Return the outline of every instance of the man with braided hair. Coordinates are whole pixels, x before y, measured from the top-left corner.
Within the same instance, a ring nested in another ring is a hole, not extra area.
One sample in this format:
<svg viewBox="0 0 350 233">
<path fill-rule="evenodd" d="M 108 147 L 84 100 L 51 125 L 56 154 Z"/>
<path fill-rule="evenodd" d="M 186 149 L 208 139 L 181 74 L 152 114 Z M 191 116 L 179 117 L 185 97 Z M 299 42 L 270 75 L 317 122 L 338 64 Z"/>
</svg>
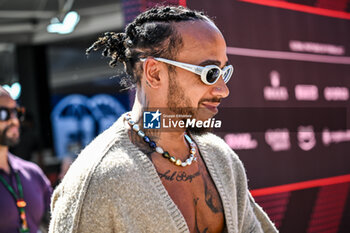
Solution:
<svg viewBox="0 0 350 233">
<path fill-rule="evenodd" d="M 143 114 L 152 111 L 152 121 L 159 119 L 160 115 L 177 115 L 184 121 L 187 115 L 192 119 L 205 121 L 217 113 L 220 100 L 228 96 L 229 92 L 226 83 L 232 75 L 233 67 L 228 64 L 225 41 L 220 31 L 208 17 L 201 13 L 181 7 L 156 7 L 141 14 L 126 27 L 125 33 L 106 33 L 95 42 L 87 51 L 103 49 L 103 55 L 111 58 L 110 66 L 115 66 L 118 62 L 122 62 L 128 75 L 122 82 L 128 88 L 136 85 L 136 94 L 132 111 L 121 116 L 113 126 L 100 135 L 82 151 L 54 193 L 52 201 L 52 217 L 50 225 L 50 233 L 63 232 L 166 232 L 278 232 L 268 217 L 254 201 L 248 191 L 246 175 L 241 161 L 222 139 L 199 128 L 191 127 L 177 127 L 173 130 L 149 129 L 143 120 Z"/>
</svg>

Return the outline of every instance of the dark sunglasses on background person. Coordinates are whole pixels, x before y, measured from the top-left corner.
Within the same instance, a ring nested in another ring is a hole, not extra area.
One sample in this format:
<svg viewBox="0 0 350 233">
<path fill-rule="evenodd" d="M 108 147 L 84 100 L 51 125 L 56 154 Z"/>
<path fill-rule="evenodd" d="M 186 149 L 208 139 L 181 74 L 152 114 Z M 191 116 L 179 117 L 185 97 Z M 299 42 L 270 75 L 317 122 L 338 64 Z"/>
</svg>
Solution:
<svg viewBox="0 0 350 233">
<path fill-rule="evenodd" d="M 212 85 L 216 83 L 221 76 L 226 84 L 230 79 L 233 73 L 234 69 L 232 65 L 228 65 L 226 66 L 222 69 L 219 67 L 215 65 L 199 66 L 186 63 L 184 63 L 163 58 L 154 57 L 153 59 L 181 68 L 194 73 L 200 76 L 202 82 L 208 85 Z M 139 59 L 143 62 L 146 61 L 146 58 Z"/>
<path fill-rule="evenodd" d="M 22 121 L 24 120 L 25 113 L 25 109 L 24 107 L 8 108 L 4 107 L 0 107 L 0 121 L 7 121 L 13 117 L 15 117 Z"/>
</svg>

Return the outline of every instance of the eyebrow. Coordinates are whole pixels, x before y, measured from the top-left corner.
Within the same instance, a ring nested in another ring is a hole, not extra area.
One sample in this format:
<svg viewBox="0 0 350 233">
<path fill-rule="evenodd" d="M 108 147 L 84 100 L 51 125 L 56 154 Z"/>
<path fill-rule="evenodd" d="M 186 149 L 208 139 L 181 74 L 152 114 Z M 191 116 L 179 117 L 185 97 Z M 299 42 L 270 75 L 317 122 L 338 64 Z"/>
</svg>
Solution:
<svg viewBox="0 0 350 233">
<path fill-rule="evenodd" d="M 221 63 L 220 61 L 216 60 L 206 60 L 202 62 L 198 65 L 200 66 L 213 65 L 220 66 L 218 67 L 223 68 L 223 67 L 220 67 Z M 230 64 L 229 63 L 227 60 L 226 63 L 225 62 L 224 67 L 226 66 Z"/>
</svg>

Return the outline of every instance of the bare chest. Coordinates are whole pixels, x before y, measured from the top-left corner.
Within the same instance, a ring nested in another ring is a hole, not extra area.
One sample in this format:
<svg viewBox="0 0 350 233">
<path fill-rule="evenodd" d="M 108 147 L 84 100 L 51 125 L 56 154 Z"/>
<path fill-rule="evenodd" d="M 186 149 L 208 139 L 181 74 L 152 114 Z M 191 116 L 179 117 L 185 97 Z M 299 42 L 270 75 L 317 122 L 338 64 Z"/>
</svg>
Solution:
<svg viewBox="0 0 350 233">
<path fill-rule="evenodd" d="M 198 232 L 222 232 L 224 228 L 224 214 L 221 199 L 213 181 L 212 180 L 203 162 L 200 160 L 195 166 L 188 169 L 180 167 L 157 168 L 158 174 L 162 182 L 168 193 L 181 212 L 185 219 L 191 233 Z"/>
</svg>

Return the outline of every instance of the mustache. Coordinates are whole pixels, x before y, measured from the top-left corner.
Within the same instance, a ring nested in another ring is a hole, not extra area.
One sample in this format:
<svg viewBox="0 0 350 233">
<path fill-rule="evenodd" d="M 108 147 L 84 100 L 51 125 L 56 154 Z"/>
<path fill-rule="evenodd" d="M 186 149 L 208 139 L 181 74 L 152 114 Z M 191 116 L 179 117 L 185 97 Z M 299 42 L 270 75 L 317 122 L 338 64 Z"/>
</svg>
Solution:
<svg viewBox="0 0 350 233">
<path fill-rule="evenodd" d="M 220 103 L 221 102 L 221 98 L 213 98 L 211 99 L 203 99 L 200 101 L 199 102 L 199 103 L 206 102 Z"/>
<path fill-rule="evenodd" d="M 9 124 L 11 125 L 6 126 L 3 131 L 6 132 L 11 128 L 13 127 L 17 127 L 17 126 L 13 124 Z"/>
<path fill-rule="evenodd" d="M 8 130 L 13 127 L 17 127 L 17 126 L 13 124 L 9 124 L 11 125 L 6 126 L 2 132 L 2 136 L 5 136 Z"/>
</svg>

